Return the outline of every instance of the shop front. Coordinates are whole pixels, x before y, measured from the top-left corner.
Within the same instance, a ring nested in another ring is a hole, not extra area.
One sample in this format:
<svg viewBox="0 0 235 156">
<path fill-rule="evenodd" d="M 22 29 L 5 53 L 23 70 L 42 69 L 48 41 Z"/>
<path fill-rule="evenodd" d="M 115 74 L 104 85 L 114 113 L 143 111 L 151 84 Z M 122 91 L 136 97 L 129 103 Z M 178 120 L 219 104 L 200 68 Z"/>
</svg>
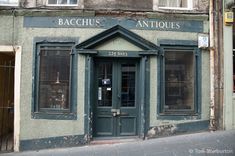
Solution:
<svg viewBox="0 0 235 156">
<path fill-rule="evenodd" d="M 18 132 L 19 150 L 28 150 L 82 145 L 90 143 L 95 140 L 129 138 L 136 138 L 141 139 L 199 131 L 208 129 L 209 123 L 210 91 L 209 54 L 207 50 L 198 48 L 198 34 L 208 34 L 208 19 L 206 15 L 195 19 L 190 16 L 183 19 L 180 15 L 151 18 L 140 16 L 133 17 L 99 16 L 63 16 L 59 14 L 55 16 L 47 16 L 43 13 L 31 16 L 20 16 L 16 17 L 18 24 L 18 42 L 22 47 L 20 101 L 20 107 L 18 116 L 20 131 Z"/>
</svg>

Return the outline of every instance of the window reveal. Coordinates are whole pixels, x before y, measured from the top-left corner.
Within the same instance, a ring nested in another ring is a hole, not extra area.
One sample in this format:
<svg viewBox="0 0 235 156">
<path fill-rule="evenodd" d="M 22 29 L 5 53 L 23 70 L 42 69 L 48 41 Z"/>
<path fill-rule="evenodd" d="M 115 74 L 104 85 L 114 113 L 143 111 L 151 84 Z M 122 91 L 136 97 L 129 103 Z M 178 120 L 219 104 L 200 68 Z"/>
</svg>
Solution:
<svg viewBox="0 0 235 156">
<path fill-rule="evenodd" d="M 39 77 L 38 103 L 39 111 L 42 111 L 43 109 L 58 110 L 69 110 L 69 99 L 70 95 L 69 91 L 70 69 L 70 53 L 71 47 L 47 46 L 41 46 L 40 49 L 40 56 Z"/>
<path fill-rule="evenodd" d="M 164 107 L 165 111 L 172 110 L 181 110 L 179 109 L 193 110 L 194 108 L 194 64 L 193 53 L 187 52 L 175 52 L 171 51 L 173 52 L 166 52 L 165 55 L 165 105 Z"/>
</svg>

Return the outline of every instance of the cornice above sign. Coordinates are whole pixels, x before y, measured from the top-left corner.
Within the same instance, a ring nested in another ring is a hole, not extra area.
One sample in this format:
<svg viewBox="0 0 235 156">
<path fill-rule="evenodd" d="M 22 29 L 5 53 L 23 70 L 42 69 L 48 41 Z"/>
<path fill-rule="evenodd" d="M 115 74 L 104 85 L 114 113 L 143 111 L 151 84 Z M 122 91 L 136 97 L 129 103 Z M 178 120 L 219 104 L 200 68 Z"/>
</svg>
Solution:
<svg viewBox="0 0 235 156">
<path fill-rule="evenodd" d="M 170 31 L 192 32 L 203 32 L 203 21 L 199 21 L 187 20 L 183 21 L 171 20 L 150 19 L 122 18 L 100 17 L 26 17 L 28 16 L 24 17 L 24 27 L 31 28 L 29 27 L 38 28 L 100 28 L 107 29 L 112 27 L 116 25 L 120 25 L 128 29 L 149 30 Z"/>
</svg>

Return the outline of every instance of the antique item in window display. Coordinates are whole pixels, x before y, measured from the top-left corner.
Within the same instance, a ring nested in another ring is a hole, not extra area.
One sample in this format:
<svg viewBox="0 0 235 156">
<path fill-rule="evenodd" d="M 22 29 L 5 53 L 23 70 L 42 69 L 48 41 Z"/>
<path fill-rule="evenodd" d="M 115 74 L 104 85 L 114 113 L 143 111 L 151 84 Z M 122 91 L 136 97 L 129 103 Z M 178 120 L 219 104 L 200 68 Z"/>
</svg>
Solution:
<svg viewBox="0 0 235 156">
<path fill-rule="evenodd" d="M 64 83 L 61 83 L 59 79 L 59 71 L 58 73 L 56 82 L 51 84 L 50 87 L 51 85 L 51 91 L 49 99 L 50 107 L 52 108 L 63 109 L 67 109 L 66 102 L 67 104 L 67 96 L 68 84 Z"/>
</svg>

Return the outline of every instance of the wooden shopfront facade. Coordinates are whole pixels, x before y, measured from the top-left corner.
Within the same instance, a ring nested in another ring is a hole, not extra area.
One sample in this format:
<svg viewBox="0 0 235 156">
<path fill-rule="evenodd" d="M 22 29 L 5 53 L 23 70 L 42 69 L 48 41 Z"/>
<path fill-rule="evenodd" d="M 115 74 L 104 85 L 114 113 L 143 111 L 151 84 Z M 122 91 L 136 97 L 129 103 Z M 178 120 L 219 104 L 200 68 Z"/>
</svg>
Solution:
<svg viewBox="0 0 235 156">
<path fill-rule="evenodd" d="M 198 34 L 207 34 L 209 24 L 207 15 L 194 18 L 190 16 L 184 19 L 180 15 L 149 17 L 142 16 L 127 17 L 119 15 L 105 16 L 90 16 L 84 13 L 78 15 L 64 16 L 62 12 L 48 16 L 42 12 L 30 16 L 20 15 L 15 17 L 17 24 L 17 37 L 18 43 L 22 48 L 21 75 L 21 88 L 20 109 L 18 114 L 20 131 L 18 135 L 18 150 L 28 150 L 82 145 L 90 143 L 95 140 L 104 139 L 136 138 L 141 139 L 199 131 L 208 129 L 209 123 L 210 92 L 209 55 L 207 50 L 198 48 Z M 1 20 L 9 21 L 6 15 Z"/>
</svg>

